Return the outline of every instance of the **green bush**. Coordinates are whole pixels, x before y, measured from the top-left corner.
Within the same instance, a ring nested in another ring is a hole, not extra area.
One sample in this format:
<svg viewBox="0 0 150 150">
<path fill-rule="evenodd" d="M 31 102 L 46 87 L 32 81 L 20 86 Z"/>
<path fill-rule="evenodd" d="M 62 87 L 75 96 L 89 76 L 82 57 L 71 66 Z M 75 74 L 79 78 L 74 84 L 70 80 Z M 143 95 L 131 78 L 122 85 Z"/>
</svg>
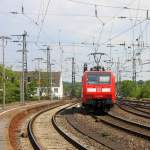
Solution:
<svg viewBox="0 0 150 150">
<path fill-rule="evenodd" d="M 150 81 L 140 82 L 138 82 L 136 83 L 130 80 L 124 80 L 126 81 L 122 81 L 121 84 L 121 90 L 122 96 L 127 97 L 133 97 L 138 99 L 145 98 L 150 98 Z"/>
<path fill-rule="evenodd" d="M 7 68 L 5 69 L 6 71 L 6 78 L 5 82 L 6 88 L 6 103 L 11 102 L 19 101 L 20 99 L 20 73 L 14 72 L 11 68 Z M 27 84 L 27 89 L 25 95 L 25 99 L 31 99 L 29 100 L 34 99 L 33 97 L 35 90 L 36 86 L 37 86 L 35 82 L 36 81 L 32 81 Z M 3 87 L 3 78 L 2 74 L 3 72 L 3 68 L 1 64 L 0 67 L 0 89 L 4 88 Z M 0 103 L 2 103 L 3 96 L 3 92 L 1 90 L 0 92 Z"/>
</svg>

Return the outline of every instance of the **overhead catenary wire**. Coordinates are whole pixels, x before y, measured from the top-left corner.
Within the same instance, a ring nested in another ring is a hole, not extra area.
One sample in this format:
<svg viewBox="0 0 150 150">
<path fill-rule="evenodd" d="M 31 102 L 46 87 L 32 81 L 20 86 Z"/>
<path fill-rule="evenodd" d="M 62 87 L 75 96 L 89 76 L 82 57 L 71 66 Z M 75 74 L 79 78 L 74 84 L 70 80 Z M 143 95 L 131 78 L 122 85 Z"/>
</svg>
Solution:
<svg viewBox="0 0 150 150">
<path fill-rule="evenodd" d="M 51 0 L 48 0 L 47 6 L 41 23 L 40 29 L 37 36 L 37 43 L 39 41 L 40 35 L 42 31 L 43 26 L 47 15 L 48 10 Z"/>
<path fill-rule="evenodd" d="M 43 0 L 40 0 L 40 5 L 37 15 L 37 21 L 35 22 L 39 22 L 40 20 L 40 16 L 44 14 L 40 13 L 40 11 L 44 11 L 43 10 L 43 7 L 42 9 L 43 3 L 42 4 Z"/>
<path fill-rule="evenodd" d="M 138 9 L 139 8 L 134 8 L 125 6 L 121 7 L 122 6 L 116 6 L 106 5 L 95 3 L 88 2 L 84 2 L 79 0 L 68 0 L 68 1 L 81 4 L 93 6 L 94 5 L 101 7 L 105 7 L 110 8 L 118 9 L 122 8 L 120 9 L 132 10 L 137 11 L 137 10 L 141 11 L 145 11 L 150 10 L 150 9 L 146 9 L 142 8 Z"/>
<path fill-rule="evenodd" d="M 102 23 L 102 29 L 100 30 L 100 34 L 97 43 L 100 43 L 102 37 L 102 33 L 103 33 L 104 27 L 109 24 L 108 23 L 112 22 L 114 19 L 118 18 L 118 19 L 127 19 L 128 17 L 123 17 L 123 16 L 121 16 L 119 17 L 118 14 L 120 14 L 120 11 L 124 10 L 123 8 L 120 8 L 119 11 L 113 17 L 111 17 L 111 19 L 109 21 L 105 22 L 105 24 L 100 20 L 99 21 Z M 97 17 L 97 8 L 96 5 L 94 5 L 95 6 L 95 15 Z M 133 1 L 132 1 L 126 5 L 127 6 L 133 3 Z M 97 49 L 101 46 L 100 44 L 98 46 Z M 101 16 L 102 17 L 102 16 Z M 137 16 L 136 16 L 137 17 Z M 137 18 L 136 19 L 137 19 Z M 130 20 L 130 19 L 129 19 Z M 111 29 L 112 30 L 112 29 Z M 110 40 L 111 41 L 111 40 Z"/>
<path fill-rule="evenodd" d="M 32 22 L 37 25 L 39 25 L 39 19 L 34 19 L 31 17 L 29 16 L 34 15 L 36 16 L 36 15 L 40 16 L 38 15 L 43 15 L 43 13 L 40 13 L 40 14 L 36 12 L 27 12 L 23 14 L 19 12 L 15 11 L 9 11 L 11 12 L 4 11 L 0 11 L 0 14 L 7 15 L 11 14 L 16 15 L 22 15 L 26 17 L 26 18 Z M 144 17 L 140 17 L 132 16 L 134 17 L 124 16 L 117 16 L 120 11 L 120 10 L 115 14 L 117 15 L 99 15 L 97 16 L 103 18 L 107 18 L 109 19 L 110 17 L 110 20 L 107 21 L 110 22 L 112 18 L 113 19 L 123 19 L 130 20 L 134 20 L 138 18 L 139 19 L 143 19 L 146 17 L 142 16 Z M 84 17 L 95 18 L 95 15 L 83 14 L 62 14 L 52 13 L 48 13 L 46 14 L 50 16 L 61 17 Z"/>
<path fill-rule="evenodd" d="M 141 24 L 147 20 L 145 19 L 139 22 L 127 29 L 123 31 L 118 34 L 115 35 L 109 39 L 101 43 L 103 44 L 107 43 L 111 40 L 113 40 L 124 34 L 128 32 L 137 26 Z"/>
</svg>

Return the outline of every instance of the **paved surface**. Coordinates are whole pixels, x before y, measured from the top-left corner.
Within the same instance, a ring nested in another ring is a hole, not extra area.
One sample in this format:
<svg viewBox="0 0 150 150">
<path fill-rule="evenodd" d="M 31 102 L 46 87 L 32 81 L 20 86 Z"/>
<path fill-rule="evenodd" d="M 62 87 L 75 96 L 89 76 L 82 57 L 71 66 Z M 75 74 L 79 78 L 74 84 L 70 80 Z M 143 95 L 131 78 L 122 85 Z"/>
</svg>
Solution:
<svg viewBox="0 0 150 150">
<path fill-rule="evenodd" d="M 7 105 L 5 110 L 0 110 L 0 150 L 12 150 L 12 148 L 9 141 L 9 125 L 11 120 L 15 115 L 23 110 L 25 110 L 27 108 L 36 106 L 41 104 L 48 103 L 50 102 L 48 101 L 42 101 L 44 102 L 36 103 L 38 102 L 33 102 L 29 103 L 24 106 L 20 106 L 19 104 L 17 105 L 18 104 L 8 106 Z"/>
</svg>

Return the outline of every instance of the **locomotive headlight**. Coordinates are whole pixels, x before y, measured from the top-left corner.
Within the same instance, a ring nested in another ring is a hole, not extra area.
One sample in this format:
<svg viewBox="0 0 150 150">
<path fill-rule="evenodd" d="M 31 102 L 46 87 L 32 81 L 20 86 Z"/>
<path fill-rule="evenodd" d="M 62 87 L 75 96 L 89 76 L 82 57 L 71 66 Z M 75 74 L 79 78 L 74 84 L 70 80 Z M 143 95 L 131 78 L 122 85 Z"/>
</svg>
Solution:
<svg viewBox="0 0 150 150">
<path fill-rule="evenodd" d="M 111 92 L 111 88 L 102 88 L 102 92 Z"/>
<path fill-rule="evenodd" d="M 87 92 L 96 92 L 96 88 L 87 88 Z"/>
</svg>

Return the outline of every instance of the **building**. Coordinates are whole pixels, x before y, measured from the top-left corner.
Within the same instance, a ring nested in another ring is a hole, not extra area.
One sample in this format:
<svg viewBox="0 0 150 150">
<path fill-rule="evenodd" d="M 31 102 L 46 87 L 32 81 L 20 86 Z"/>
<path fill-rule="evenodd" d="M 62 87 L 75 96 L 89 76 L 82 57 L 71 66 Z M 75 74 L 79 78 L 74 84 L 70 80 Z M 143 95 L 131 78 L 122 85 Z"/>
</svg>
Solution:
<svg viewBox="0 0 150 150">
<path fill-rule="evenodd" d="M 52 75 L 52 97 L 61 99 L 62 97 L 63 99 L 63 85 L 62 76 L 60 72 L 53 72 Z"/>
<path fill-rule="evenodd" d="M 52 82 L 51 91 L 51 98 L 55 99 L 59 99 L 63 98 L 63 84 L 61 72 L 53 72 L 51 73 L 52 77 L 51 84 Z M 48 96 L 48 91 L 49 91 L 51 90 L 47 88 L 51 86 L 49 85 L 48 84 L 48 77 L 47 72 L 41 72 L 40 75 L 41 80 L 40 81 L 40 88 L 38 87 L 37 86 L 35 96 L 39 96 L 39 92 L 41 96 Z M 39 82 L 39 75 L 38 71 L 31 71 L 29 72 L 28 73 L 28 78 L 31 80 L 35 80 L 38 86 Z"/>
</svg>

